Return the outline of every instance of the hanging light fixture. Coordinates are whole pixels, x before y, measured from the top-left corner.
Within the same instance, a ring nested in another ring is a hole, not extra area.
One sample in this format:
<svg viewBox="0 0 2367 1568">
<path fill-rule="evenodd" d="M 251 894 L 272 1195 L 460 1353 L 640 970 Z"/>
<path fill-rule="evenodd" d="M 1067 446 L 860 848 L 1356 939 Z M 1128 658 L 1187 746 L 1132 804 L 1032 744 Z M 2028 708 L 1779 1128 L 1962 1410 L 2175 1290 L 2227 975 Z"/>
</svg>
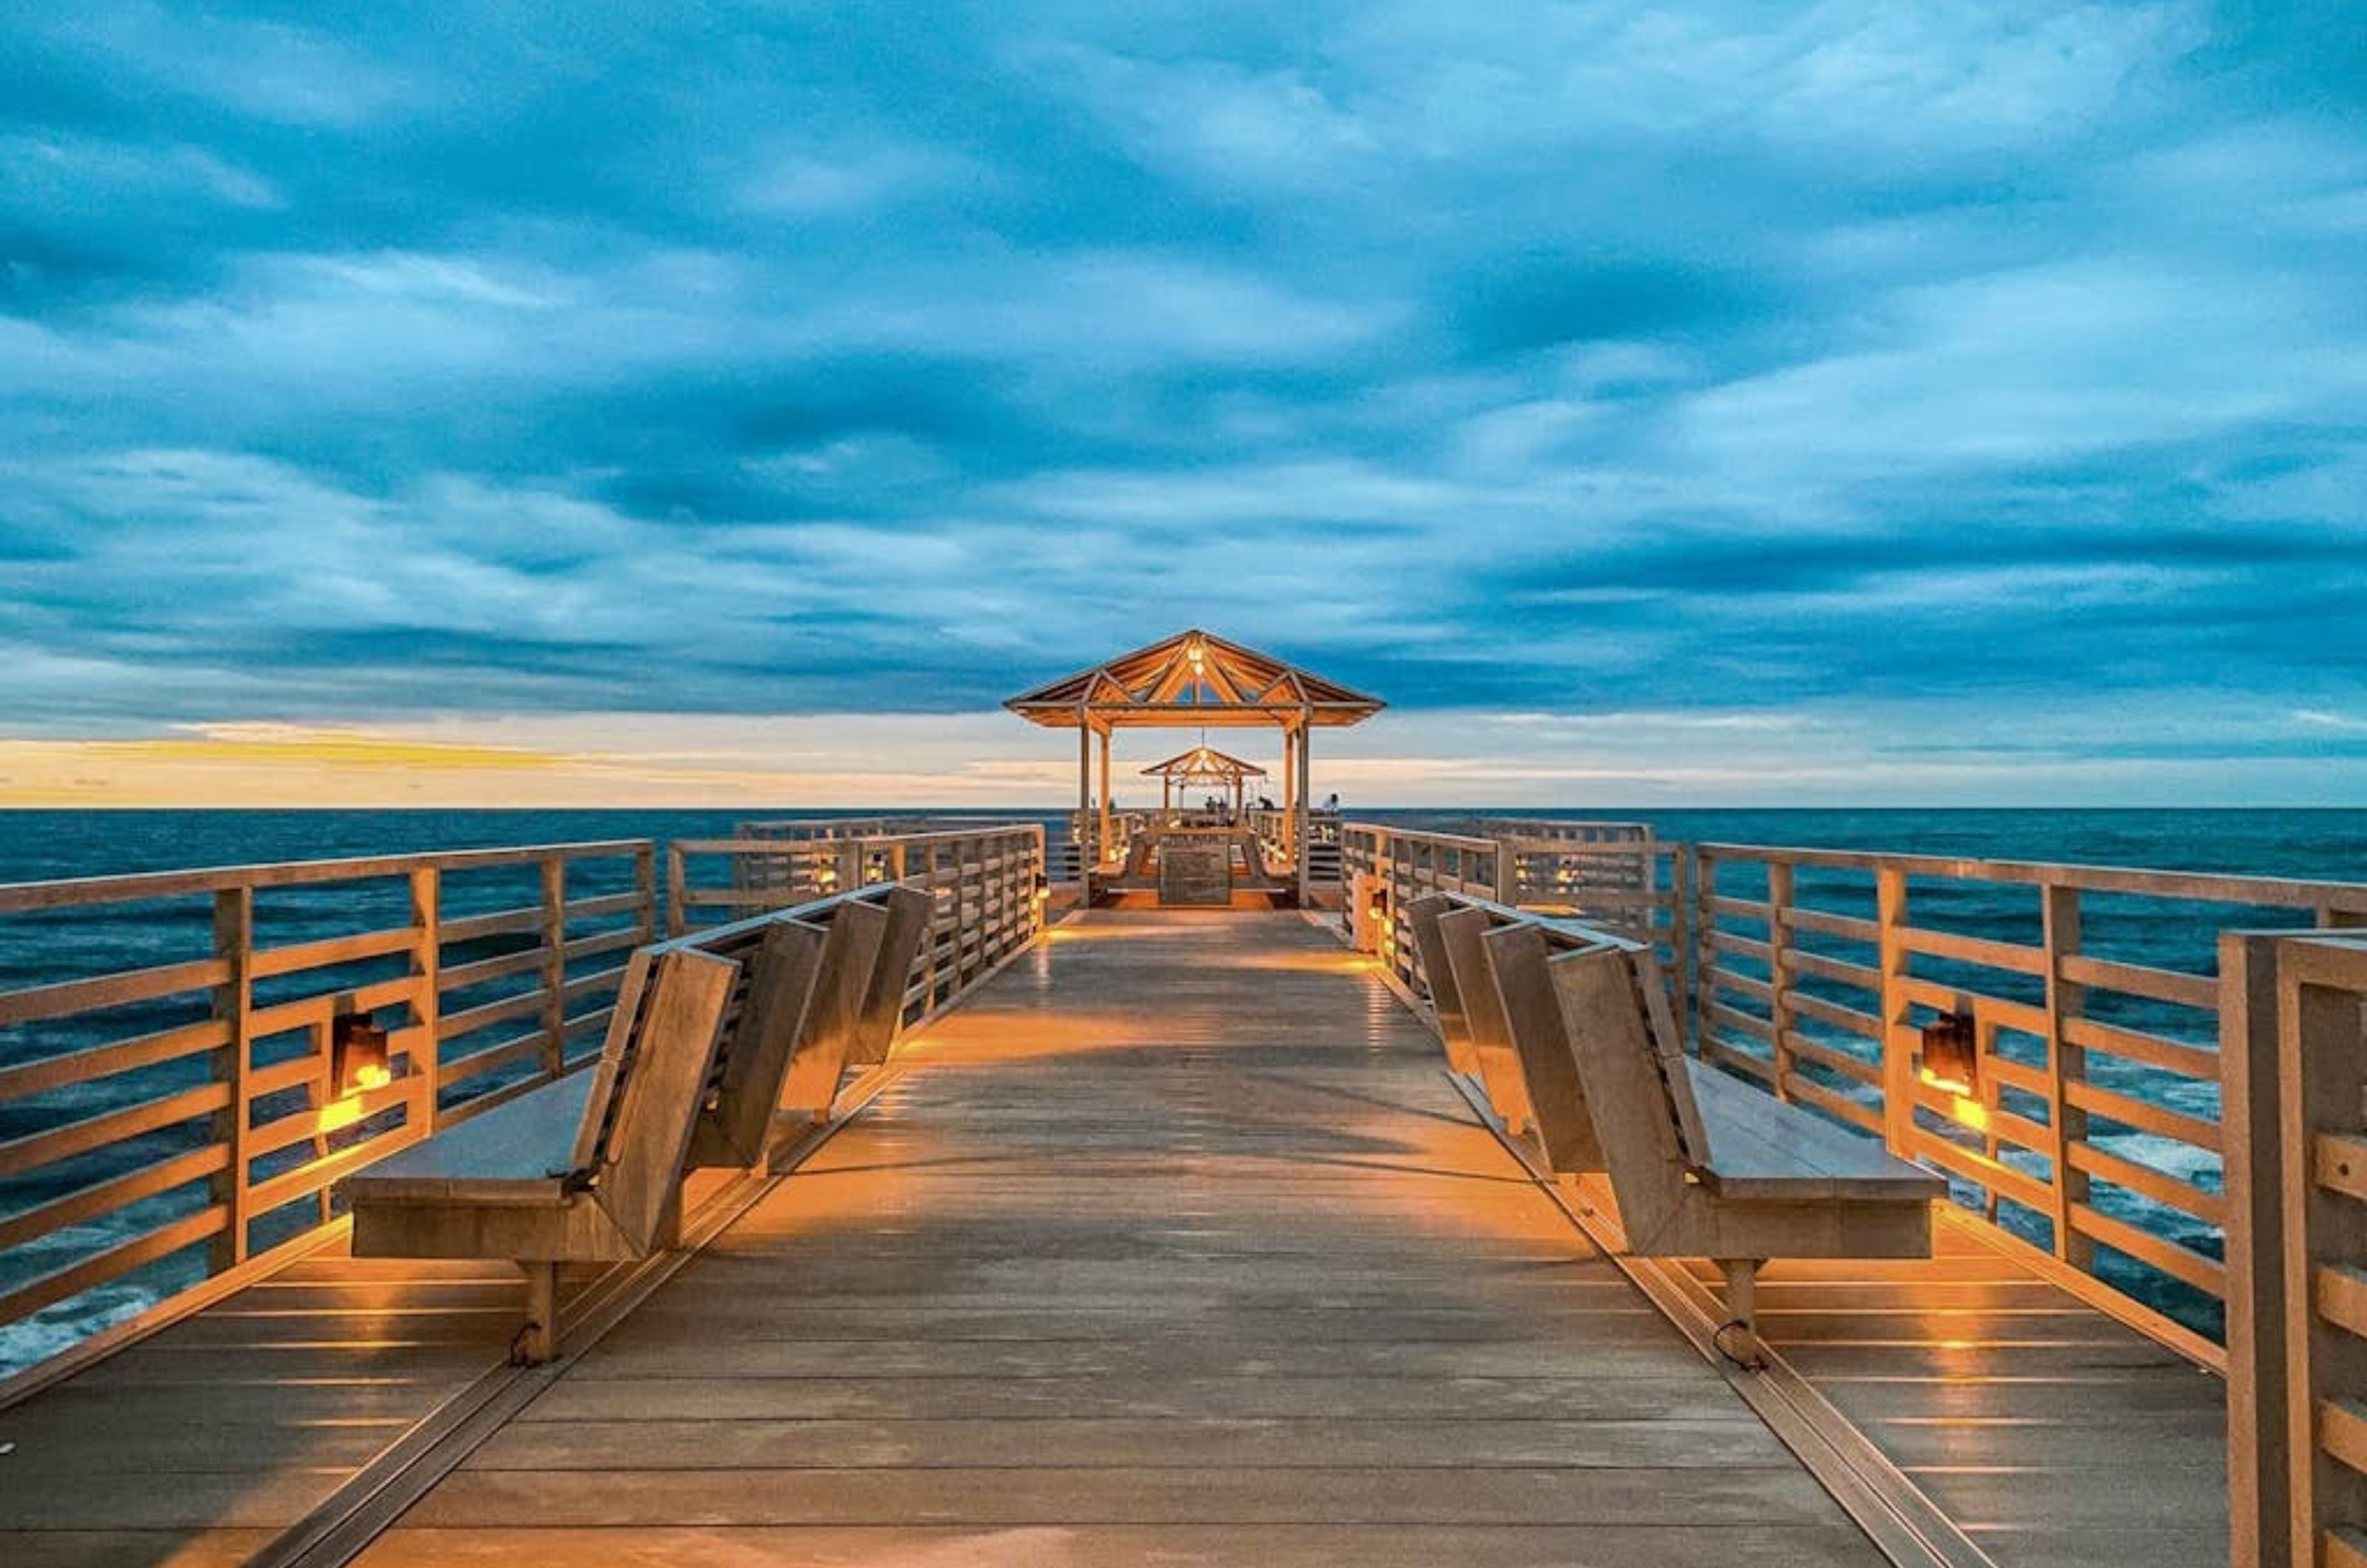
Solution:
<svg viewBox="0 0 2367 1568">
<path fill-rule="evenodd" d="M 1942 1012 L 1921 1029 L 1921 1054 L 1920 1077 L 1924 1082 L 1966 1098 L 1975 1094 L 1979 1084 L 1978 1032 L 1975 1015 L 1969 1010 Z"/>
<path fill-rule="evenodd" d="M 332 1079 L 337 1098 L 345 1098 L 391 1083 L 390 1032 L 367 1013 L 346 1012 L 336 1014 L 332 1022 Z"/>
</svg>

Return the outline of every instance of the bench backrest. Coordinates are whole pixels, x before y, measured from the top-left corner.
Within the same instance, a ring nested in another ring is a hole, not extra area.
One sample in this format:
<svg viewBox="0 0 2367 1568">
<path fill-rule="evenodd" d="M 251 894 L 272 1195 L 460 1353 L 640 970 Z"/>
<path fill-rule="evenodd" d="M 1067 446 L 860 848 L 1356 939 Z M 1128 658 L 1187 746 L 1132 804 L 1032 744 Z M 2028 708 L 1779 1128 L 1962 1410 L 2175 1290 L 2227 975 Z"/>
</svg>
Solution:
<svg viewBox="0 0 2367 1568">
<path fill-rule="evenodd" d="M 741 965 L 730 959 L 686 949 L 643 948 L 629 959 L 572 1155 L 571 1168 L 590 1188 L 626 1239 L 640 1247 L 652 1245 L 674 1205 L 697 1113 L 706 1090 Z"/>
<path fill-rule="evenodd" d="M 883 1061 L 901 1018 L 912 964 L 934 909 L 928 893 L 897 885 L 869 889 L 771 916 L 740 921 L 669 943 L 738 960 L 743 966 L 687 1158 L 693 1168 L 752 1168 L 764 1160 L 776 1112 L 782 1108 L 799 1059 L 810 1061 L 816 1042 L 844 1034 L 851 1043 L 849 1060 Z M 875 1043 L 871 1055 L 859 1055 L 866 1042 Z"/>
<path fill-rule="evenodd" d="M 889 909 L 878 904 L 849 902 L 835 907 L 820 972 L 790 1051 L 778 1101 L 783 1110 L 826 1112 L 834 1100 L 857 1019 L 891 919 Z"/>
<path fill-rule="evenodd" d="M 935 897 L 918 887 L 898 886 L 884 900 L 889 919 L 881 938 L 870 981 L 861 1003 L 846 1061 L 858 1066 L 884 1062 L 904 1021 L 913 967 L 923 942 L 930 938 L 936 912 Z"/>
<path fill-rule="evenodd" d="M 1521 1069 L 1548 1165 L 1556 1172 L 1594 1172 L 1604 1168 L 1602 1148 L 1548 970 L 1549 945 L 1546 931 L 1529 921 L 1507 921 L 1485 931 L 1480 944 L 1498 1005 Z"/>
<path fill-rule="evenodd" d="M 1550 957 L 1546 964 L 1632 1251 L 1649 1253 L 1664 1233 L 1682 1222 L 1689 1177 L 1709 1163 L 1709 1145 L 1656 962 L 1648 952 L 1606 947 Z"/>
<path fill-rule="evenodd" d="M 1469 1053 L 1494 1110 L 1506 1125 L 1519 1131 L 1533 1122 L 1535 1114 L 1488 962 L 1484 940 L 1495 919 L 1487 909 L 1460 905 L 1439 915 L 1435 925 L 1467 1037 Z"/>
<path fill-rule="evenodd" d="M 707 1089 L 687 1158 L 693 1168 L 753 1167 L 763 1161 L 792 1046 L 820 973 L 828 935 L 827 929 L 792 918 L 765 919 L 749 937 L 730 941 L 722 951 L 742 953 L 742 973 L 720 1050 Z"/>
<path fill-rule="evenodd" d="M 1430 894 L 1404 905 L 1403 915 L 1411 929 L 1450 1066 L 1460 1073 L 1473 1070 L 1476 1065 L 1468 1025 L 1439 921 L 1457 906 L 1445 894 Z"/>
</svg>

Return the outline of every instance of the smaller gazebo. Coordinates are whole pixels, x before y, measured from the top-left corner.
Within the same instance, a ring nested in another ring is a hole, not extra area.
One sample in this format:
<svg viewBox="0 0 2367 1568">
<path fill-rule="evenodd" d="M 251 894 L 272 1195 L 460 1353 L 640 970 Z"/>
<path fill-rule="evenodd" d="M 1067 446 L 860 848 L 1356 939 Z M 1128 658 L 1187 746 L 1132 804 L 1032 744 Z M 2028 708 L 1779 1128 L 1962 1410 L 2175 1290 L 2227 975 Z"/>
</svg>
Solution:
<svg viewBox="0 0 2367 1568">
<path fill-rule="evenodd" d="M 1172 809 L 1175 790 L 1217 787 L 1230 790 L 1236 817 L 1245 808 L 1247 780 L 1269 776 L 1263 768 L 1214 750 L 1203 743 L 1193 750 L 1140 770 L 1145 776 L 1160 776 L 1162 785 L 1162 811 Z"/>
</svg>

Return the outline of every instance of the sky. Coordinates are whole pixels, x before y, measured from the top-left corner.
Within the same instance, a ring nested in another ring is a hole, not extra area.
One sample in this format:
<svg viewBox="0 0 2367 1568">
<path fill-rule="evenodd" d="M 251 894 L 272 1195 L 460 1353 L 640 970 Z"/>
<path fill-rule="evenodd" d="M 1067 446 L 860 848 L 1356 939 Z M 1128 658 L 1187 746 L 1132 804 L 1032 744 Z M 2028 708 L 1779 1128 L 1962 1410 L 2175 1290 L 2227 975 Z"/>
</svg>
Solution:
<svg viewBox="0 0 2367 1568">
<path fill-rule="evenodd" d="M 2367 16 L 2356 5 L 1963 3 L 1243 3 L 176 5 L 0 0 L 0 804 L 1057 804 L 1074 791 L 1072 742 L 999 712 L 1002 697 L 1195 624 L 1390 700 L 1380 718 L 1318 741 L 1315 787 L 1365 804 L 2367 804 Z M 1155 734 L 1121 742 L 1121 772 L 1176 749 Z M 1278 766 L 1270 738 L 1216 734 L 1217 744 Z"/>
</svg>

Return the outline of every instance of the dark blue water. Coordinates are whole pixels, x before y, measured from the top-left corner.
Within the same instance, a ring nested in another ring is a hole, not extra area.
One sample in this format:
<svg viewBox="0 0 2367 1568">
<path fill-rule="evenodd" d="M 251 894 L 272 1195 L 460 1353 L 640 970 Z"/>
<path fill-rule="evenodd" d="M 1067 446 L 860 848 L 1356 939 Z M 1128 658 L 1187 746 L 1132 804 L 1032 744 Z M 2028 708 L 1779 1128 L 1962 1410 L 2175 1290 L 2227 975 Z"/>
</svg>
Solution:
<svg viewBox="0 0 2367 1568">
<path fill-rule="evenodd" d="M 2367 810 L 1727 809 L 1594 808 L 1363 810 L 1350 805 L 1350 817 L 1406 824 L 1477 817 L 1557 816 L 1648 822 L 1662 838 L 2352 880 L 2367 877 Z M 785 808 L 777 812 L 608 810 L 0 811 L 0 883 L 221 864 L 618 838 L 725 836 L 738 821 L 768 817 L 870 816 L 875 812 Z M 1043 821 L 1054 840 L 1065 833 L 1065 809 L 1011 812 L 1014 818 Z"/>
<path fill-rule="evenodd" d="M 1648 822 L 1662 839 L 2239 874 L 2345 882 L 2367 882 L 2367 810 L 1693 810 L 1356 811 L 1350 816 L 1407 826 L 1441 825 L 1488 816 L 1561 816 Z M 878 815 L 869 811 L 429 810 L 0 812 L 0 884 L 270 862 L 589 840 L 727 837 L 748 818 Z M 200 956 L 207 935 L 202 903 L 86 916 L 0 917 L 0 990 Z M 2262 923 L 2259 911 L 2090 898 L 2087 946 L 2103 956 L 2206 974 L 2221 925 Z M 0 1374 L 142 1307 L 194 1276 L 193 1259 L 162 1264 L 0 1333 Z M 400 922 L 403 888 L 391 884 L 271 899 L 269 941 L 293 942 Z M 1917 897 L 1916 923 L 2015 942 L 2036 941 L 2035 897 L 2021 889 L 1947 887 Z M 43 1273 L 169 1216 L 173 1202 L 200 1202 L 202 1192 L 153 1201 L 104 1224 L 62 1232 L 0 1258 L 0 1289 Z M 0 1141 L 153 1095 L 166 1074 L 90 1083 L 0 1110 Z M 96 1038 L 86 1020 L 0 1030 L 0 1066 L 124 1037 L 141 1021 L 114 1018 Z M 2217 1086 L 2123 1066 L 2118 1087 L 2166 1106 L 2215 1117 Z M 534 900 L 533 871 L 454 880 L 447 913 L 514 907 Z M 2215 1191 L 2220 1172 L 2185 1145 L 2130 1132 L 2115 1149 Z M 0 1186 L 0 1216 L 51 1200 L 105 1173 L 79 1167 L 41 1170 Z M 2140 1270 L 2120 1267 L 2118 1282 L 2209 1333 L 2216 1327 L 2215 1304 Z M 2098 1204 L 2215 1256 L 2218 1236 L 2121 1193 Z M 2110 1021 L 2208 1045 L 2207 1021 L 2124 999 Z M 1799 896 L 1810 906 L 1872 914 L 1865 878 L 1803 874 Z M 626 865 L 587 867 L 573 897 L 622 888 Z M 1044 823 L 1053 841 L 1065 834 L 1065 810 L 1010 814 Z M 1753 897 L 1752 868 L 1734 866 L 1723 889 Z M 2018 977 L 1990 974 L 1965 982 L 2009 997 Z M 1860 963 L 1867 956 L 1836 946 L 1830 955 Z M 1829 999 L 1862 1009 L 1864 1000 L 1835 992 Z"/>
</svg>

